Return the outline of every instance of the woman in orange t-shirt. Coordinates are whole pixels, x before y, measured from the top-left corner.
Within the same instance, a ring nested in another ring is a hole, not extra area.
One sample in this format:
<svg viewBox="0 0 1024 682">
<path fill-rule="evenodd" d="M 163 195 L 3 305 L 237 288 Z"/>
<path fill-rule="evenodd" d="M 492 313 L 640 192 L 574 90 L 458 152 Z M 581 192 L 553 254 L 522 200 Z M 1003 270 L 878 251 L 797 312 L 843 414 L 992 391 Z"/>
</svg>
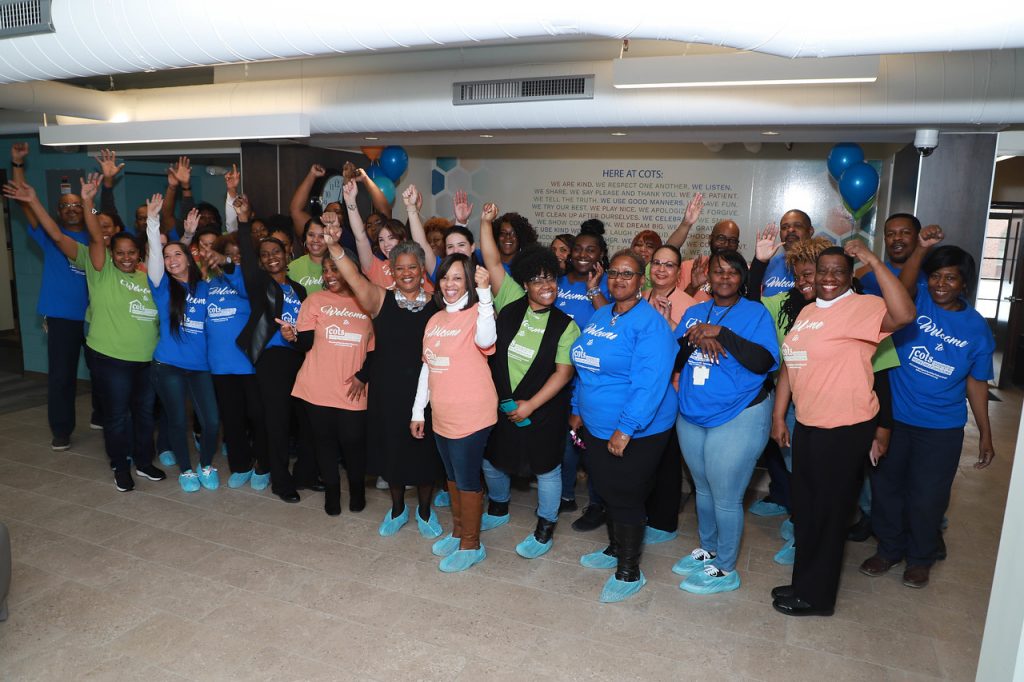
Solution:
<svg viewBox="0 0 1024 682">
<path fill-rule="evenodd" d="M 423 339 L 423 364 L 410 424 L 413 437 L 424 438 L 424 414 L 427 403 L 431 406 L 434 435 L 447 475 L 454 531 L 433 545 L 433 553 L 443 557 L 438 568 L 445 572 L 462 571 L 483 560 L 487 555 L 479 540 L 483 497 L 481 478 L 483 454 L 490 432 L 497 421 L 497 397 L 486 356 L 495 353 L 496 325 L 487 269 L 478 266 L 473 270 L 473 259 L 462 254 L 452 254 L 443 261 L 438 271 L 438 286 L 434 295 L 439 311 L 428 322 Z M 476 290 L 469 286 L 475 280 Z"/>
<path fill-rule="evenodd" d="M 357 512 L 365 508 L 366 437 L 367 425 L 366 419 L 367 401 L 365 384 L 356 377 L 364 362 L 373 338 L 372 322 L 339 272 L 333 256 L 322 261 L 324 289 L 308 296 L 302 304 L 297 321 L 297 346 L 307 353 L 293 386 L 292 395 L 304 401 L 311 428 L 319 471 L 325 487 L 325 512 L 333 517 L 340 514 L 340 479 L 338 470 L 339 450 L 346 470 L 350 497 L 349 510 Z"/>
<path fill-rule="evenodd" d="M 796 555 L 791 584 L 772 589 L 774 609 L 789 616 L 833 614 L 849 517 L 859 495 L 864 458 L 870 454 L 874 462 L 880 455 L 872 445 L 879 402 L 874 392 L 871 359 L 879 342 L 914 319 L 915 307 L 906 290 L 882 262 L 860 240 L 853 240 L 844 247 L 828 247 L 817 257 L 815 277 L 816 302 L 803 308 L 780 348 L 785 363 L 779 374 L 771 435 L 782 448 L 791 445 L 785 418 L 791 396 L 796 410 L 796 424 L 792 436 L 793 469 L 791 497 Z M 858 295 L 851 289 L 855 257 L 875 271 L 883 296 Z"/>
</svg>

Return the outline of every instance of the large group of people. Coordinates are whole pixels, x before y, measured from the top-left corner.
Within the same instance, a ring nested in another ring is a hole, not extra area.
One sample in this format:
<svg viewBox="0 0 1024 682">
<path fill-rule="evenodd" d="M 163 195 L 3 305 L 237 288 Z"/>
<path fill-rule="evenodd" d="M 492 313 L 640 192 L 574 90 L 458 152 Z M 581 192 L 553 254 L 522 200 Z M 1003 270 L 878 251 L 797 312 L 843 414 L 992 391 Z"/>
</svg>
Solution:
<svg viewBox="0 0 1024 682">
<path fill-rule="evenodd" d="M 941 530 L 971 406 L 981 436 L 976 467 L 986 467 L 994 456 L 987 406 L 994 342 L 985 322 L 967 301 L 977 270 L 968 252 L 943 242 L 942 230 L 900 212 L 884 222 L 885 262 L 857 238 L 840 247 L 815 234 L 810 215 L 795 208 L 757 234 L 753 259 L 740 254 L 740 225 L 727 219 L 713 225 L 705 254 L 685 261 L 681 251 L 704 206 L 700 193 L 687 203 L 680 226 L 663 240 L 653 229 L 638 233 L 629 248 L 611 254 L 597 217 L 543 245 L 528 218 L 487 203 L 480 210 L 478 234 L 467 226 L 474 210 L 464 191 L 456 193 L 452 218 L 421 218 L 422 197 L 413 185 L 400 194 L 407 221 L 398 220 L 375 182 L 361 169 L 346 168 L 341 200 L 310 212 L 309 196 L 326 169 L 314 164 L 297 189 L 288 215 L 257 215 L 234 167 L 225 177 L 224 210 L 192 198 L 190 161 L 183 157 L 169 168 L 167 190 L 137 207 L 131 229 L 120 219 L 111 191 L 124 166 L 111 151 L 100 154 L 100 171 L 80 180 L 80 194 L 61 194 L 54 219 L 25 178 L 28 146 L 12 146 L 12 179 L 3 194 L 21 204 L 45 260 L 40 307 L 49 335 L 52 448 L 67 449 L 74 426 L 74 369 L 82 344 L 93 380 L 93 425 L 102 430 L 116 488 L 131 491 L 135 474 L 158 482 L 174 466 L 183 492 L 218 489 L 215 457 L 222 439 L 233 488 L 266 489 L 293 504 L 304 489 L 323 493 L 325 513 L 340 515 L 344 467 L 350 512 L 366 508 L 366 478 L 380 477 L 392 501 L 378 528 L 383 539 L 399 533 L 413 513 L 443 572 L 462 572 L 487 559 L 481 535 L 510 521 L 512 486 L 536 480 L 536 526 L 514 549 L 526 560 L 551 550 L 560 514 L 575 511 L 578 471 L 585 470 L 589 503 L 572 527 L 584 531 L 607 526 L 608 546 L 579 558 L 585 568 L 610 571 L 600 601 L 621 602 L 643 589 L 642 547 L 676 538 L 684 470 L 696 495 L 697 545 L 672 566 L 687 593 L 710 594 L 739 589 L 745 496 L 759 460 L 772 476 L 769 496 L 751 511 L 785 515 L 778 563 L 793 564 L 792 582 L 772 589 L 774 609 L 789 616 L 830 615 L 834 610 L 848 528 L 860 505 L 879 546 L 859 570 L 874 577 L 905 561 L 904 585 L 924 587 L 932 564 L 946 555 Z M 363 192 L 374 208 L 364 217 L 356 201 Z M 450 506 L 450 526 L 443 528 L 437 506 Z M 406 504 L 406 489 L 416 491 L 413 511 Z"/>
</svg>

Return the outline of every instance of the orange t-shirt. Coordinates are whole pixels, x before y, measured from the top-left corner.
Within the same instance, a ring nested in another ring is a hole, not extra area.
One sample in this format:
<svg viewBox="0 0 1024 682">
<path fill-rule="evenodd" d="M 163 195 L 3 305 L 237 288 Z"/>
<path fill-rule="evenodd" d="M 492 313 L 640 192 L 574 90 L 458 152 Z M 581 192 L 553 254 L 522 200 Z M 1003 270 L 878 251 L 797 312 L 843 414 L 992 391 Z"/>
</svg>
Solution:
<svg viewBox="0 0 1024 682">
<path fill-rule="evenodd" d="M 364 273 L 370 281 L 386 289 L 394 289 L 395 285 L 394 279 L 392 274 L 389 260 L 384 260 L 374 257 L 373 262 L 368 271 L 364 269 Z M 434 291 L 434 287 L 429 278 L 423 277 L 420 282 L 426 292 L 431 293 Z"/>
<path fill-rule="evenodd" d="M 301 307 L 296 325 L 298 332 L 314 331 L 314 344 L 307 354 L 293 386 L 292 395 L 315 405 L 355 411 L 367 410 L 366 395 L 354 402 L 347 397 L 349 385 L 346 381 L 362 367 L 368 350 L 372 348 L 373 330 L 371 319 L 359 306 L 354 298 L 335 294 L 325 289 L 308 296 Z"/>
<path fill-rule="evenodd" d="M 685 292 L 684 288 L 677 285 L 669 294 L 668 298 L 671 303 L 670 316 L 670 327 L 675 330 L 686 310 L 698 302 L 695 298 L 690 296 Z M 653 291 L 646 291 L 643 296 L 653 306 Z"/>
<path fill-rule="evenodd" d="M 694 263 L 694 259 L 689 259 L 681 262 L 680 269 L 677 281 L 677 288 L 681 289 L 685 294 L 685 290 L 690 286 L 692 279 L 692 270 Z M 696 291 L 692 298 L 694 303 L 700 303 L 711 299 L 711 295 L 702 289 Z"/>
<path fill-rule="evenodd" d="M 474 339 L 479 306 L 474 305 L 464 310 L 451 313 L 442 310 L 428 320 L 423 341 L 423 360 L 429 367 L 429 388 L 433 430 L 443 437 L 452 439 L 465 437 L 497 422 L 497 396 L 486 356 L 495 353 L 495 346 L 484 349 L 477 348 Z"/>
<path fill-rule="evenodd" d="M 813 303 L 803 309 L 783 343 L 781 350 L 787 369 L 798 421 L 804 425 L 825 428 L 853 425 L 870 420 L 877 414 L 879 406 L 873 387 L 874 380 L 871 361 L 879 342 L 891 334 L 881 331 L 881 324 L 886 312 L 885 301 L 875 296 L 851 294 L 826 308 Z"/>
</svg>

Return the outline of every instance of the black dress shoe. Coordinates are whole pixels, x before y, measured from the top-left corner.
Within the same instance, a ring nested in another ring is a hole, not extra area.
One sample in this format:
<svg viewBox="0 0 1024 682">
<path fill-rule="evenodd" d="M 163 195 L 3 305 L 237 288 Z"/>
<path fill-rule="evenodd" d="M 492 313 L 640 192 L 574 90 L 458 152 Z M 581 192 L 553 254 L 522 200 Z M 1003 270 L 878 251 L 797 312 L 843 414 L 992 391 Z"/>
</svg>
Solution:
<svg viewBox="0 0 1024 682">
<path fill-rule="evenodd" d="M 559 514 L 566 512 L 573 512 L 578 510 L 577 502 L 573 499 L 569 499 L 561 498 L 559 506 Z"/>
<path fill-rule="evenodd" d="M 606 518 L 606 510 L 602 505 L 590 504 L 586 508 L 581 516 L 571 524 L 572 529 L 579 532 L 588 532 L 596 529 L 605 524 Z"/>
<path fill-rule="evenodd" d="M 777 586 L 771 590 L 771 595 L 774 599 L 787 598 L 795 596 L 793 585 L 784 585 L 782 586 Z"/>
<path fill-rule="evenodd" d="M 857 542 L 863 542 L 870 538 L 872 534 L 871 521 L 871 516 L 862 513 L 860 519 L 854 524 L 848 528 L 847 540 Z"/>
<path fill-rule="evenodd" d="M 291 492 L 276 493 L 279 498 L 283 501 L 289 503 L 298 503 L 300 500 L 300 495 L 295 491 L 289 491 Z"/>
<path fill-rule="evenodd" d="M 934 557 L 936 561 L 944 561 L 947 557 L 947 550 L 945 542 L 943 537 L 941 533 L 940 533 L 938 541 L 938 547 Z"/>
<path fill-rule="evenodd" d="M 776 598 L 773 602 L 773 608 L 780 613 L 791 616 L 831 616 L 834 612 L 834 608 L 822 609 L 817 609 L 798 597 L 794 596 Z"/>
<path fill-rule="evenodd" d="M 316 492 L 324 492 L 326 488 L 322 482 L 318 481 L 313 483 L 307 484 L 301 484 L 303 483 L 296 484 L 296 490 L 308 490 Z"/>
</svg>

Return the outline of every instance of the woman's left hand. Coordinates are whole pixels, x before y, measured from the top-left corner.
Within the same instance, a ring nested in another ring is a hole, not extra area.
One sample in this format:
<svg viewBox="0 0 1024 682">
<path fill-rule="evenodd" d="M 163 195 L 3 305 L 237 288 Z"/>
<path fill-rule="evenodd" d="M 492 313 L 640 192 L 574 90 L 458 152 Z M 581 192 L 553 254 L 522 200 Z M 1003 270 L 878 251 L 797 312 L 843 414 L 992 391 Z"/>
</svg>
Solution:
<svg viewBox="0 0 1024 682">
<path fill-rule="evenodd" d="M 722 327 L 721 325 L 713 325 L 705 323 L 698 323 L 689 328 L 685 335 L 691 344 L 696 347 L 701 345 L 702 342 L 707 339 L 717 339 Z"/>
<path fill-rule="evenodd" d="M 534 408 L 529 403 L 529 401 L 522 400 L 518 400 L 516 409 L 507 413 L 507 417 L 514 423 L 519 423 L 529 418 L 534 413 Z"/>
<path fill-rule="evenodd" d="M 487 289 L 490 285 L 490 280 L 489 271 L 484 266 L 477 265 L 475 273 L 475 283 L 477 289 Z"/>
<path fill-rule="evenodd" d="M 991 436 L 981 436 L 979 443 L 979 453 L 978 460 L 973 467 L 976 469 L 982 469 L 989 466 L 995 456 L 994 448 L 991 440 Z"/>
<path fill-rule="evenodd" d="M 347 399 L 354 401 L 360 401 L 366 392 L 366 384 L 357 378 L 356 375 L 352 375 L 346 382 L 349 386 L 347 393 Z"/>
<path fill-rule="evenodd" d="M 631 439 L 631 437 L 623 433 L 619 430 L 616 430 L 608 442 L 608 451 L 613 455 L 617 457 L 622 457 L 627 446 Z"/>
</svg>

